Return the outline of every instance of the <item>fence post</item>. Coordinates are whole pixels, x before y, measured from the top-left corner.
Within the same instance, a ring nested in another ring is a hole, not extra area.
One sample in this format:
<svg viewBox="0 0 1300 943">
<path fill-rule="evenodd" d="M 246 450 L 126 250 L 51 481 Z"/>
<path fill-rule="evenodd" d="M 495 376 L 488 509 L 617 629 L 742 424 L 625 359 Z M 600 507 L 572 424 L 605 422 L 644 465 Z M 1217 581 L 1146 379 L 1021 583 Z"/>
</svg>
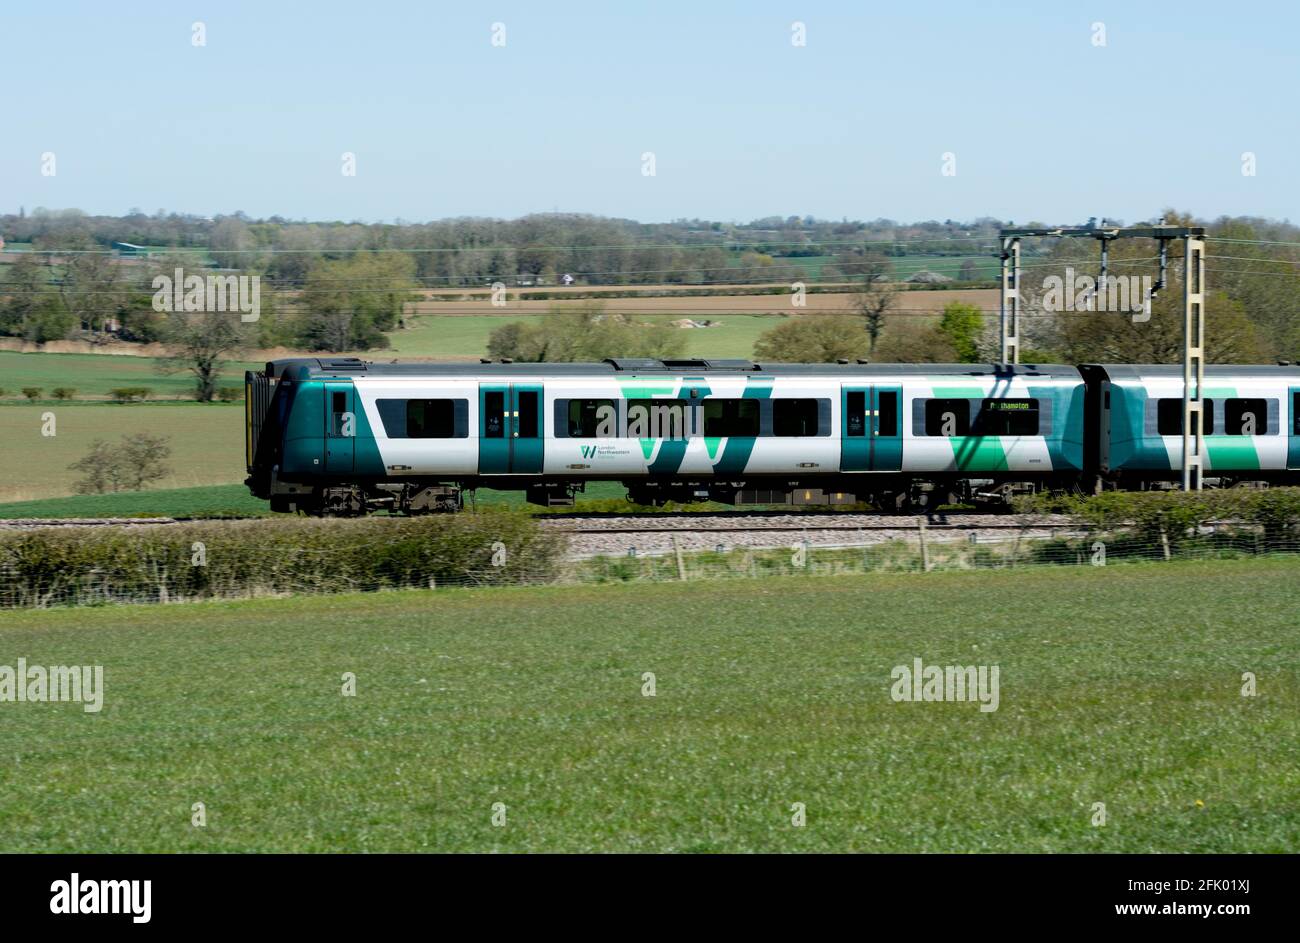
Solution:
<svg viewBox="0 0 1300 943">
<path fill-rule="evenodd" d="M 927 541 L 927 534 L 926 519 L 923 517 L 918 520 L 919 541 L 922 566 L 924 573 L 930 570 Z"/>
<path fill-rule="evenodd" d="M 679 579 L 685 581 L 687 578 L 683 555 L 676 535 L 672 534 L 670 539 L 675 556 Z"/>
</svg>

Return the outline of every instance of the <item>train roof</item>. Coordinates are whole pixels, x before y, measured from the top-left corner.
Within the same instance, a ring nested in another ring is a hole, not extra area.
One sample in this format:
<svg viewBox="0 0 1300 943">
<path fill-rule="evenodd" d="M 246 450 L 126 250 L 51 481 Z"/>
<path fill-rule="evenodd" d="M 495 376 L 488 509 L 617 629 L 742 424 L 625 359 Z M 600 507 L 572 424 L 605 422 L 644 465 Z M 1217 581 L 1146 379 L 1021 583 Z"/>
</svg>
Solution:
<svg viewBox="0 0 1300 943">
<path fill-rule="evenodd" d="M 1300 379 L 1300 364 L 1245 365 L 1225 364 L 1208 364 L 1203 368 L 1206 378 L 1226 379 L 1231 378 L 1285 378 Z M 1182 378 L 1184 369 L 1180 364 L 1139 365 L 1129 364 L 1086 364 L 1084 368 L 1101 368 L 1111 380 L 1134 380 Z"/>
<path fill-rule="evenodd" d="M 597 363 L 516 363 L 512 362 L 438 363 L 411 361 L 372 362 L 354 358 L 294 358 L 267 362 L 265 376 L 277 378 L 296 367 L 304 368 L 307 376 L 444 377 L 473 376 L 535 376 L 540 373 L 558 377 L 610 375 L 676 374 L 858 377 L 869 376 L 925 376 L 1058 377 L 1079 380 L 1081 372 L 1074 366 L 1047 364 L 921 364 L 853 363 L 817 364 L 761 363 L 743 360 L 691 359 L 610 359 Z"/>
</svg>

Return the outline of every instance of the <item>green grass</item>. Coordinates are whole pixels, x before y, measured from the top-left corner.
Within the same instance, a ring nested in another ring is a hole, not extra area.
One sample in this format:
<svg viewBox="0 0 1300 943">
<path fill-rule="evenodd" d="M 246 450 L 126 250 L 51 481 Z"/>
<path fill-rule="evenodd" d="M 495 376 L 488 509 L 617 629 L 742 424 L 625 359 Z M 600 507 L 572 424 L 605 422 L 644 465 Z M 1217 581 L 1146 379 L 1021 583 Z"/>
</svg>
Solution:
<svg viewBox="0 0 1300 943">
<path fill-rule="evenodd" d="M 377 358 L 388 352 L 396 356 L 452 358 L 475 358 L 486 355 L 487 340 L 491 331 L 514 321 L 536 323 L 541 317 L 536 315 L 522 315 L 517 317 L 473 316 L 415 316 L 407 319 L 409 327 L 404 330 L 391 332 L 388 336 L 392 346 L 385 351 L 374 353 Z"/>
<path fill-rule="evenodd" d="M 123 435 L 144 431 L 169 437 L 173 453 L 167 462 L 174 472 L 157 484 L 161 489 L 240 482 L 245 476 L 243 402 L 203 404 L 178 402 L 162 404 L 67 403 L 35 406 L 11 405 L 0 409 L 0 500 L 10 502 L 71 495 L 80 473 L 68 469 L 68 465 L 84 456 L 96 437 L 115 443 Z M 44 413 L 54 413 L 56 435 L 42 435 Z"/>
<path fill-rule="evenodd" d="M 243 483 L 88 495 L 75 495 L 0 503 L 0 519 L 131 517 L 157 517 L 272 516 L 267 502 L 252 497 Z M 578 495 L 578 507 L 597 507 L 601 510 L 614 509 L 610 502 L 622 502 L 626 494 L 625 486 L 616 482 L 590 482 L 585 493 Z M 467 506 L 473 500 L 479 507 L 494 506 L 522 508 L 539 513 L 541 508 L 527 504 L 524 492 L 499 491 L 483 488 L 472 499 L 467 495 Z"/>
<path fill-rule="evenodd" d="M 58 518 L 270 516 L 268 503 L 252 497 L 244 484 L 231 484 L 201 487 L 83 495 L 0 504 L 0 519 Z"/>
<path fill-rule="evenodd" d="M 1300 679 L 1296 659 L 1295 559 L 1021 571 L 428 592 L 4 614 L 0 664 L 103 664 L 107 697 L 99 715 L 70 704 L 4 704 L 0 741 L 0 852 L 539 850 L 1281 852 L 1300 846 L 1296 743 L 1300 736 Z M 986 714 L 970 703 L 893 703 L 890 671 L 920 656 L 928 664 L 999 665 L 1000 709 Z M 1241 672 L 1258 675 L 1259 697 L 1240 696 Z M 340 697 L 342 673 L 356 673 L 357 697 Z M 189 824 L 195 801 L 207 806 L 206 828 Z M 789 824 L 794 802 L 806 804 L 807 826 Z M 1090 826 L 1095 801 L 1107 806 L 1107 826 Z M 657 697 L 642 697 L 643 673 L 656 674 Z M 491 825 L 494 802 L 507 806 L 506 827 Z"/>
<path fill-rule="evenodd" d="M 754 345 L 761 334 L 779 325 L 784 318 L 778 315 L 707 314 L 694 316 L 696 320 L 706 319 L 720 322 L 720 327 L 686 330 L 686 356 L 700 358 L 731 358 L 748 359 L 754 357 Z M 675 316 L 662 317 L 648 317 L 643 320 L 650 322 L 676 320 Z"/>
<path fill-rule="evenodd" d="M 114 387 L 149 387 L 157 398 L 192 397 L 195 385 L 192 375 L 186 372 L 163 376 L 157 372 L 155 358 L 120 355 L 41 353 L 23 353 L 0 350 L 0 386 L 9 391 L 7 402 L 12 402 L 23 387 L 41 387 L 47 399 L 56 387 L 76 388 L 78 396 L 107 396 Z M 225 367 L 220 385 L 242 387 L 245 369 L 260 369 L 261 364 L 230 363 Z"/>
<path fill-rule="evenodd" d="M 536 323 L 543 315 L 521 315 L 517 317 L 420 315 L 408 319 L 409 328 L 389 334 L 392 348 L 368 353 L 364 357 L 382 360 L 386 354 L 402 357 L 474 358 L 486 355 L 488 337 L 491 331 L 513 321 Z M 692 317 L 722 322 L 720 327 L 683 330 L 686 340 L 685 355 L 691 357 L 752 358 L 754 344 L 759 335 L 780 323 L 780 317 L 773 315 L 721 314 L 700 314 Z M 666 323 L 689 315 L 631 315 L 641 323 Z"/>
</svg>

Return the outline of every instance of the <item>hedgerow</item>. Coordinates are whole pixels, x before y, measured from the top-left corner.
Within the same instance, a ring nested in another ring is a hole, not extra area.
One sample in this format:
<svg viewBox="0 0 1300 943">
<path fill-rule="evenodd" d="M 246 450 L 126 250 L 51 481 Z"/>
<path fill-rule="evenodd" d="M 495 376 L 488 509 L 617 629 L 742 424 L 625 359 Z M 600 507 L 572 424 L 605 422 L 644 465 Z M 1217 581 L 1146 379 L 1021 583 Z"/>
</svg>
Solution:
<svg viewBox="0 0 1300 943">
<path fill-rule="evenodd" d="M 302 519 L 210 522 L 128 527 L 41 528 L 0 534 L 0 608 L 124 601 L 163 601 L 300 593 L 334 593 L 444 584 L 490 585 L 551 579 L 563 555 L 563 542 L 520 513 L 492 510 L 469 514 L 424 517 L 341 520 Z"/>
</svg>

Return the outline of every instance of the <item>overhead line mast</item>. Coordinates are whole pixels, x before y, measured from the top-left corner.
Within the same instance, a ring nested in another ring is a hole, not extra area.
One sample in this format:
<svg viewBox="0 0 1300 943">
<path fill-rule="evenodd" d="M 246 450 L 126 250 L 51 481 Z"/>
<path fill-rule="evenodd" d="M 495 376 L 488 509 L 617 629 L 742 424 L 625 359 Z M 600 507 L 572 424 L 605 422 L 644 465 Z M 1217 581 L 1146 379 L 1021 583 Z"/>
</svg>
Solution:
<svg viewBox="0 0 1300 943">
<path fill-rule="evenodd" d="M 1203 454 L 1204 309 L 1205 289 L 1205 231 L 1203 227 L 1157 226 L 1144 227 L 1000 228 L 1001 290 L 1000 313 L 1001 359 L 1003 363 L 1016 364 L 1020 363 L 1021 257 L 1021 239 L 1027 237 L 1089 237 L 1100 242 L 1100 286 L 1105 286 L 1108 273 L 1109 242 L 1121 238 L 1156 239 L 1159 245 L 1159 276 L 1145 302 L 1148 306 L 1166 285 L 1168 246 L 1175 238 L 1184 241 L 1184 304 L 1183 359 L 1184 371 L 1182 449 L 1182 486 L 1185 491 L 1202 489 Z"/>
</svg>

